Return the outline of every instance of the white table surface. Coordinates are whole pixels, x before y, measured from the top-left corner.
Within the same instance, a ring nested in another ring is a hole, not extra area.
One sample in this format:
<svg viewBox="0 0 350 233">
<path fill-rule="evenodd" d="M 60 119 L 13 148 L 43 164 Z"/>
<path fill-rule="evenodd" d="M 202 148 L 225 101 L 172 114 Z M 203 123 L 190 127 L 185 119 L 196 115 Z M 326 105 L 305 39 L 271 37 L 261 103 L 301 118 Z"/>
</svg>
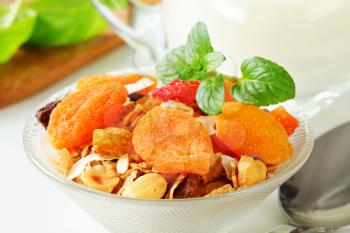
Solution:
<svg viewBox="0 0 350 233">
<path fill-rule="evenodd" d="M 107 231 L 57 189 L 33 167 L 25 155 L 22 145 L 22 130 L 27 116 L 35 110 L 41 101 L 53 93 L 84 75 L 95 73 L 102 73 L 107 71 L 130 67 L 132 63 L 132 52 L 130 48 L 125 47 L 115 51 L 45 90 L 23 101 L 0 110 L 0 158 L 2 158 L 0 168 L 0 232 L 9 233 L 22 233 L 26 232 L 45 233 L 75 233 L 79 232 L 90 233 L 107 233 Z M 286 222 L 278 207 L 277 196 L 277 191 L 267 198 L 253 211 L 242 219 L 233 232 L 244 233 L 262 233 L 274 226 Z M 315 134 L 318 135 L 335 126 L 350 120 L 350 92 L 338 99 L 328 111 L 322 113 L 314 120 Z"/>
</svg>

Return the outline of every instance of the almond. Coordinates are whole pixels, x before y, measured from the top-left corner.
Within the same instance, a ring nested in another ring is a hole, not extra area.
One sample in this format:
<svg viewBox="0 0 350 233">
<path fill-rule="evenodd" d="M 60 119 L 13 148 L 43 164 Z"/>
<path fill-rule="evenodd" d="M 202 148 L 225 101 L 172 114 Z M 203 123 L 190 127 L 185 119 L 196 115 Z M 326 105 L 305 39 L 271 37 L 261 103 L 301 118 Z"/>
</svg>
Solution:
<svg viewBox="0 0 350 233">
<path fill-rule="evenodd" d="M 167 182 L 160 174 L 154 173 L 149 173 L 140 177 L 130 184 L 126 186 L 121 196 L 137 198 L 152 199 L 161 199 L 164 195 L 167 189 Z"/>
</svg>

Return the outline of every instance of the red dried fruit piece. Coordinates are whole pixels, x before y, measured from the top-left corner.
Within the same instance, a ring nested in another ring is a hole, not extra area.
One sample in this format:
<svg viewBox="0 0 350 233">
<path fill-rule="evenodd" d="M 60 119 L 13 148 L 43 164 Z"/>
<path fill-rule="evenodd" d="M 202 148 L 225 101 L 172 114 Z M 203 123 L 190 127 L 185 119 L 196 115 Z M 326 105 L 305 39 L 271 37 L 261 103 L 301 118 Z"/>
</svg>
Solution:
<svg viewBox="0 0 350 233">
<path fill-rule="evenodd" d="M 267 164 L 278 164 L 289 158 L 293 152 L 293 148 L 283 127 L 271 114 L 252 105 L 247 105 L 236 102 L 226 102 L 223 106 L 221 115 L 217 116 L 216 127 L 216 136 L 223 144 L 239 156 L 252 154 L 256 155 L 260 158 Z"/>
<path fill-rule="evenodd" d="M 139 155 L 148 163 L 154 166 L 160 173 L 193 173 L 201 175 L 206 174 L 209 170 L 213 154 L 212 144 L 206 128 L 202 124 L 189 114 L 181 110 L 168 108 L 155 107 L 141 118 L 133 132 L 133 136 L 132 140 L 135 151 Z"/>
<path fill-rule="evenodd" d="M 196 94 L 200 81 L 198 80 L 190 81 L 186 81 L 178 79 L 177 79 L 160 88 L 156 89 L 152 92 L 152 96 L 161 100 L 165 102 L 169 100 L 176 100 L 187 104 L 194 103 L 196 99 Z"/>
<path fill-rule="evenodd" d="M 298 126 L 299 126 L 300 122 L 293 116 L 282 106 L 278 106 L 277 108 L 270 112 L 282 125 L 289 136 L 293 134 Z"/>
<path fill-rule="evenodd" d="M 74 92 L 70 94 L 61 101 L 51 113 L 49 125 L 47 131 L 54 146 L 59 149 L 64 148 L 70 149 L 79 147 L 91 141 L 94 129 L 110 127 L 114 124 L 127 97 L 127 91 L 120 83 L 109 85 L 103 85 L 90 89 L 86 89 L 78 92 Z"/>
</svg>

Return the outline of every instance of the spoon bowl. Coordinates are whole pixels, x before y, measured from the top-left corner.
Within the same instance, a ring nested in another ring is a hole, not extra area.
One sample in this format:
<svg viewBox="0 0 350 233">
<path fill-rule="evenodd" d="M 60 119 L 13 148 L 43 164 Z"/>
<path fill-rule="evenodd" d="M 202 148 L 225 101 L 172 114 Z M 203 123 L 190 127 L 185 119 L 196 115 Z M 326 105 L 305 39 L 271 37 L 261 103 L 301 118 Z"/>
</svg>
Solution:
<svg viewBox="0 0 350 233">
<path fill-rule="evenodd" d="M 290 224 L 300 226 L 299 228 L 287 231 L 282 229 L 287 227 L 280 227 L 281 231 L 276 229 L 269 232 L 288 232 L 292 233 L 297 232 L 301 233 L 312 232 L 319 232 L 350 231 L 350 171 L 349 167 L 350 163 L 350 122 L 349 122 L 332 130 L 320 137 L 315 141 L 315 145 L 309 159 L 301 169 L 285 183 L 281 186 L 279 196 L 282 209 Z"/>
</svg>

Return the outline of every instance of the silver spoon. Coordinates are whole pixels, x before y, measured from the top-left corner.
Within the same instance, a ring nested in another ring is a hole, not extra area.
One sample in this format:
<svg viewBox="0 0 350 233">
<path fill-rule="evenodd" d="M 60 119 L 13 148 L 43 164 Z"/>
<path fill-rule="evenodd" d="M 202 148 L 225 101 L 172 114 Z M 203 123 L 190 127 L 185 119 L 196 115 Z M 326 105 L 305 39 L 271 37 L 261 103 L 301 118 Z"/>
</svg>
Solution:
<svg viewBox="0 0 350 233">
<path fill-rule="evenodd" d="M 290 225 L 281 225 L 268 232 L 271 233 L 301 233 L 324 232 L 350 232 L 350 121 L 328 132 L 316 140 L 314 148 L 309 159 L 300 171 L 285 183 L 281 186 L 279 196 L 281 206 L 283 211 L 287 218 Z"/>
</svg>

